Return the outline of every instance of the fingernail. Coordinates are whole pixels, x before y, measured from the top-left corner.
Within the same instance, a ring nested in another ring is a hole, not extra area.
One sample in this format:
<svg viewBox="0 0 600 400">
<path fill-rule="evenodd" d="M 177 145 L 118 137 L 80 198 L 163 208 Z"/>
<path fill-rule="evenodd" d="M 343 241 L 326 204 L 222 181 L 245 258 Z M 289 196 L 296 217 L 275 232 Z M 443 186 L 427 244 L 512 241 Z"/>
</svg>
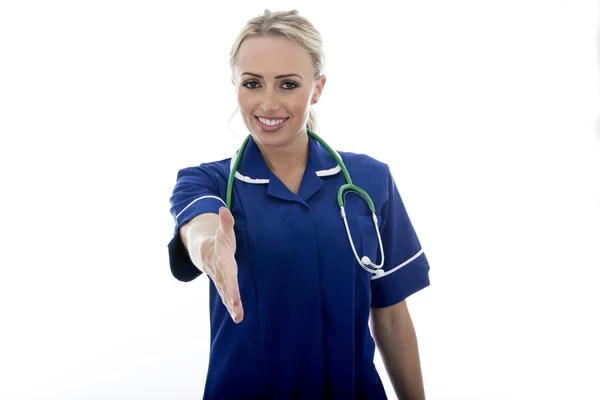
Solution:
<svg viewBox="0 0 600 400">
<path fill-rule="evenodd" d="M 231 313 L 232 318 L 234 321 L 234 323 L 237 317 L 237 315 L 235 311 L 232 311 L 232 315 Z"/>
</svg>

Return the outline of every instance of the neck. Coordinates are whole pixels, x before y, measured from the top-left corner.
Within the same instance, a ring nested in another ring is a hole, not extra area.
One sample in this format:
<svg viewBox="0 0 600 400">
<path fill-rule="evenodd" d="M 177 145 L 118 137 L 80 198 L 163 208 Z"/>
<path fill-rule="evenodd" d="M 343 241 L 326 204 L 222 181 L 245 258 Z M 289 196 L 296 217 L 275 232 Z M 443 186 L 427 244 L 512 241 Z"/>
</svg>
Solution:
<svg viewBox="0 0 600 400">
<path fill-rule="evenodd" d="M 308 157 L 308 144 L 309 142 L 308 133 L 304 131 L 295 136 L 290 142 L 280 146 L 266 146 L 256 143 L 260 150 L 264 160 L 269 169 L 274 172 L 287 172 L 305 168 Z"/>
</svg>

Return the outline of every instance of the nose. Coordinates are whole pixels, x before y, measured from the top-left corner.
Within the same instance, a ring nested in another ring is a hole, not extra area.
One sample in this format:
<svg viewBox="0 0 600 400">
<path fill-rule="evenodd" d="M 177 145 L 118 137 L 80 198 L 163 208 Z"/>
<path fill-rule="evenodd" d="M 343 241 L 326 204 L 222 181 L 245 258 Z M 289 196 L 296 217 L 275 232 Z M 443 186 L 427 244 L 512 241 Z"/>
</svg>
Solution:
<svg viewBox="0 0 600 400">
<path fill-rule="evenodd" d="M 261 106 L 262 110 L 266 113 L 270 111 L 274 111 L 278 110 L 280 106 L 276 94 L 272 92 L 268 91 L 264 94 L 264 96 L 261 102 Z"/>
</svg>

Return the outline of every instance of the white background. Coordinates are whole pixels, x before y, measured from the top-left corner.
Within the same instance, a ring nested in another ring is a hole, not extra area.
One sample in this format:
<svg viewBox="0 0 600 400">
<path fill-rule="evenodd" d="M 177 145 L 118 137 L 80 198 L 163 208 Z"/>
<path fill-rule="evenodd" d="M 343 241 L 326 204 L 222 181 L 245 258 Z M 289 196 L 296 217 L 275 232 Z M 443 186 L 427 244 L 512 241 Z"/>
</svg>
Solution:
<svg viewBox="0 0 600 400">
<path fill-rule="evenodd" d="M 244 23 L 267 8 L 281 10 L 296 8 L 316 25 L 325 39 L 327 86 L 316 108 L 323 137 L 338 150 L 364 152 L 389 163 L 431 265 L 431 286 L 407 300 L 418 334 L 427 399 L 600 399 L 600 348 L 598 272 L 600 265 L 600 155 L 599 6 L 592 0 L 413 1 L 338 3 L 319 1 L 225 1 L 203 6 L 201 1 L 11 1 L 0 4 L 0 172 L 1 176 L 0 239 L 0 399 L 196 399 L 201 397 L 208 358 L 209 333 L 206 277 L 185 284 L 172 278 L 166 249 L 174 226 L 168 203 L 178 168 L 231 156 L 245 133 L 238 117 L 226 124 L 237 104 L 227 63 L 230 46 Z M 391 399 L 394 395 L 379 358 L 375 359 Z"/>
</svg>

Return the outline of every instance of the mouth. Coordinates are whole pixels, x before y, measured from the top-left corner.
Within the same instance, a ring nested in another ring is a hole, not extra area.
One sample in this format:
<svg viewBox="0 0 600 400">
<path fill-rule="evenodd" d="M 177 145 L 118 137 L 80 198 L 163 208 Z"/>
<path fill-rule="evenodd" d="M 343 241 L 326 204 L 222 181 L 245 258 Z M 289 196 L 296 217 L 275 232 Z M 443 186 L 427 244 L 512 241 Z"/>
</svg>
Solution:
<svg viewBox="0 0 600 400">
<path fill-rule="evenodd" d="M 257 124 L 261 129 L 266 132 L 274 132 L 282 128 L 285 124 L 289 117 L 281 118 L 283 117 L 273 118 L 269 118 L 259 117 L 255 116 L 255 121 L 256 119 Z"/>
</svg>

